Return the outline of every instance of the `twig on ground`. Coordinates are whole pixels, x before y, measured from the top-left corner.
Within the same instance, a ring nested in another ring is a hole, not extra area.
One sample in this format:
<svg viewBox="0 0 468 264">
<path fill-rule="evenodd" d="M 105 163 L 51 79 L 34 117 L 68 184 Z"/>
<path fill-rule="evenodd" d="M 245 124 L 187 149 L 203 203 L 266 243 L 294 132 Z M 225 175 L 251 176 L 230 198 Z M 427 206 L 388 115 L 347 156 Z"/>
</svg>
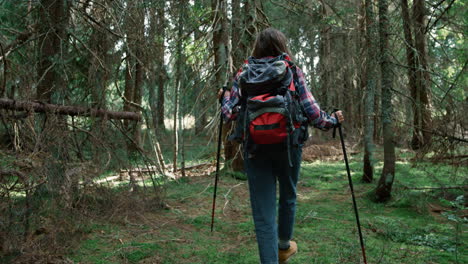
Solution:
<svg viewBox="0 0 468 264">
<path fill-rule="evenodd" d="M 224 195 L 225 201 L 226 199 L 223 209 L 223 215 L 226 216 L 225 211 L 226 208 L 229 202 L 229 199 L 227 198 L 230 192 L 235 188 L 239 186 L 244 184 L 245 183 L 240 183 L 236 185 L 235 185 L 229 189 L 227 193 L 225 194 Z"/>
</svg>

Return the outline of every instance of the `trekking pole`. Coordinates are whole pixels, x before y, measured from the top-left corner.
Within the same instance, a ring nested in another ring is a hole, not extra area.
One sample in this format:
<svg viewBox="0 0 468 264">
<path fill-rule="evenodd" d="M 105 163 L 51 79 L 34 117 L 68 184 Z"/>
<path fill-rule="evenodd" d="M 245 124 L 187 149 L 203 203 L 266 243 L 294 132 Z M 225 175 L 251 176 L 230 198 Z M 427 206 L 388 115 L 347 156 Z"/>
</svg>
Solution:
<svg viewBox="0 0 468 264">
<path fill-rule="evenodd" d="M 346 151 L 345 145 L 342 132 L 341 124 L 340 124 L 337 116 L 335 112 L 334 115 L 337 121 L 337 125 L 335 127 L 333 131 L 333 138 L 335 138 L 336 132 L 336 128 L 338 128 L 341 144 L 345 162 L 349 184 L 351 192 L 355 215 L 357 224 L 361 247 L 363 258 L 364 263 L 367 264 L 365 249 L 361 228 L 359 217 L 358 210 L 356 202 L 351 175 L 348 161 Z M 336 112 L 338 109 L 333 110 Z"/>
<path fill-rule="evenodd" d="M 220 114 L 219 132 L 218 136 L 217 155 L 216 167 L 215 178 L 215 182 L 213 196 L 212 208 L 211 223 L 211 232 L 213 232 L 214 222 L 215 208 L 217 189 L 218 180 L 219 176 L 220 156 L 221 149 L 222 133 L 223 119 L 222 110 Z M 222 105 L 222 100 L 224 96 L 225 91 L 227 90 L 227 86 L 223 86 L 223 91 L 219 100 L 220 105 Z"/>
</svg>

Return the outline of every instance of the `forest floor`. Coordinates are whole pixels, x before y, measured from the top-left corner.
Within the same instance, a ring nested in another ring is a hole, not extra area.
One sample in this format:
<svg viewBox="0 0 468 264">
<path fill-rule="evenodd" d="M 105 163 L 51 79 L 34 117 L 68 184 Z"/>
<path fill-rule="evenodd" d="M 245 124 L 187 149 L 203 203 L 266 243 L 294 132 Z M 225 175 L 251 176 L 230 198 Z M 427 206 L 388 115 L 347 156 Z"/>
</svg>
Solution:
<svg viewBox="0 0 468 264">
<path fill-rule="evenodd" d="M 237 180 L 221 172 L 218 193 L 214 233 L 210 232 L 211 208 L 213 189 L 213 174 L 182 178 L 165 185 L 163 206 L 159 203 L 160 193 L 156 194 L 149 189 L 145 191 L 129 192 L 127 188 L 116 188 L 113 192 L 111 205 L 108 199 L 98 198 L 99 189 L 83 201 L 82 215 L 75 219 L 76 231 L 69 234 L 64 244 L 66 251 L 61 250 L 54 256 L 48 253 L 49 263 L 123 263 L 206 264 L 247 264 L 258 263 L 258 254 L 250 208 L 247 182 Z M 384 204 L 374 203 L 371 196 L 376 183 L 366 184 L 361 181 L 362 155 L 351 155 L 350 162 L 366 248 L 368 263 L 400 263 L 423 264 L 468 263 L 466 221 L 466 204 L 462 204 L 463 191 L 455 189 L 411 189 L 432 187 L 466 185 L 467 168 L 428 163 L 411 163 L 409 154 L 400 150 L 392 201 Z M 329 161 L 320 160 L 303 162 L 298 190 L 298 204 L 294 240 L 298 242 L 299 253 L 288 263 L 297 264 L 361 263 L 361 251 L 347 178 L 343 160 Z M 13 261 L 17 263 L 27 263 L 33 258 L 25 255 Z M 382 164 L 376 163 L 376 178 L 381 170 Z M 64 218 L 64 223 L 72 220 Z"/>
</svg>

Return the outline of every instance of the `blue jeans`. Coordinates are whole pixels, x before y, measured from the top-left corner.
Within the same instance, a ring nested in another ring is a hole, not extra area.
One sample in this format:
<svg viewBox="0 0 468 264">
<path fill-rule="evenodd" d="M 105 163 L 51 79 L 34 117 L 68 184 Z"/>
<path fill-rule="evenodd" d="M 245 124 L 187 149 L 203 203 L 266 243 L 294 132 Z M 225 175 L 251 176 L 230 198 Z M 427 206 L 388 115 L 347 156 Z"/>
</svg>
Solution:
<svg viewBox="0 0 468 264">
<path fill-rule="evenodd" d="M 291 154 L 292 168 L 289 164 L 287 150 L 280 148 L 258 149 L 252 157 L 245 156 L 245 169 L 248 177 L 251 205 L 260 257 L 262 264 L 278 264 L 278 239 L 285 240 L 289 240 L 292 238 L 296 207 L 296 187 L 298 179 L 300 167 L 302 151 L 302 147 L 291 147 Z M 279 184 L 279 193 L 278 220 L 276 213 L 277 209 L 276 194 L 276 184 L 277 180 Z"/>
</svg>

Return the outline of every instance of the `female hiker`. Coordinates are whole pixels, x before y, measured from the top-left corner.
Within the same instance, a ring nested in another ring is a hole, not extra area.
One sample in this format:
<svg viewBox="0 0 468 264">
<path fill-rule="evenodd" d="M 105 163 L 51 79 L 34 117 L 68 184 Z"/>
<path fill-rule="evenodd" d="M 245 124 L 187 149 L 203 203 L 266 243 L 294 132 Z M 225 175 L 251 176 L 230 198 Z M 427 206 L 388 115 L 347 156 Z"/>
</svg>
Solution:
<svg viewBox="0 0 468 264">
<path fill-rule="evenodd" d="M 234 79 L 232 89 L 223 93 L 220 89 L 218 96 L 222 96 L 222 111 L 226 120 L 238 120 L 244 133 L 237 138 L 242 138 L 244 151 L 244 165 L 248 180 L 251 205 L 261 263 L 268 264 L 284 263 L 297 252 L 297 244 L 292 241 L 296 207 L 296 189 L 300 168 L 303 142 L 307 137 L 307 123 L 325 131 L 338 123 L 335 118 L 322 111 L 307 87 L 304 76 L 300 68 L 294 65 L 290 58 L 291 54 L 287 47 L 287 39 L 279 30 L 268 28 L 260 33 L 256 39 L 252 55 Z M 277 214 L 276 187 L 276 181 L 279 185 L 278 216 Z M 344 119 L 343 114 L 339 111 L 335 113 L 341 123 Z M 278 122 L 264 121 L 273 116 Z M 286 133 L 279 132 L 282 126 L 286 128 Z M 258 118 L 267 111 L 273 112 Z M 276 133 L 280 135 L 271 135 L 267 133 Z M 281 141 L 277 139 L 282 137 L 286 139 Z M 301 120 L 300 113 L 304 116 Z"/>
</svg>

